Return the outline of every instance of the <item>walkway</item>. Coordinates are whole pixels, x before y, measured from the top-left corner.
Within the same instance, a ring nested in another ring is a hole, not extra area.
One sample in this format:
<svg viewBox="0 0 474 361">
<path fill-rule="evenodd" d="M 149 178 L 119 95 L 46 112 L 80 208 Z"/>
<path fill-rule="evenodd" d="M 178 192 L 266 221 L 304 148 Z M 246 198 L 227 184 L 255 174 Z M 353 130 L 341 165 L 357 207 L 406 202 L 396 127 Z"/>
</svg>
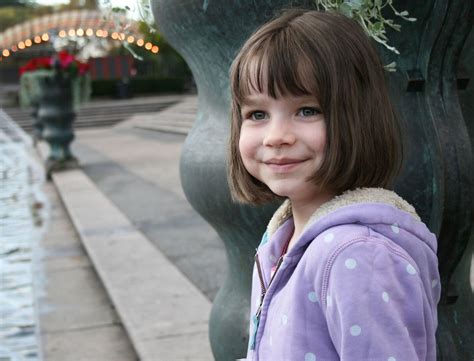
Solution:
<svg viewBox="0 0 474 361">
<path fill-rule="evenodd" d="M 72 150 L 81 162 L 81 169 L 58 173 L 53 176 L 53 182 L 69 215 L 55 217 L 50 231 L 43 243 L 43 268 L 52 272 L 44 275 L 42 290 L 46 293 L 39 298 L 40 319 L 45 361 L 66 360 L 133 360 L 137 357 L 144 361 L 212 360 L 207 334 L 207 326 L 211 303 L 227 272 L 224 248 L 216 233 L 188 204 L 181 188 L 178 170 L 180 151 L 196 107 L 196 97 L 183 97 L 178 106 L 170 107 L 160 113 L 142 115 L 113 127 L 77 131 Z M 59 215 L 62 207 L 54 196 L 52 200 Z M 108 356 L 95 349 L 103 344 Z M 71 353 L 71 345 L 83 345 Z M 78 242 L 79 239 L 87 253 L 82 255 L 82 247 Z M 46 154 L 45 144 L 41 144 L 41 151 Z M 78 278 L 87 285 L 81 287 Z M 77 328 L 77 339 L 72 337 Z M 48 328 L 52 321 L 55 328 Z M 77 233 L 71 227 L 71 220 Z"/>
</svg>

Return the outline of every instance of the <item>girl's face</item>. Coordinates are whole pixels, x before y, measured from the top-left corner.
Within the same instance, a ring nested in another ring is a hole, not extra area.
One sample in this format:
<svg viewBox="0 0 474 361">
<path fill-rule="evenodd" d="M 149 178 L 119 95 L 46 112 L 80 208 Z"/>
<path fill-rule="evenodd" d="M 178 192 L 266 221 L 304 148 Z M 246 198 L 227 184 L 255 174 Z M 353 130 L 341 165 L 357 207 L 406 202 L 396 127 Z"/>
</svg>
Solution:
<svg viewBox="0 0 474 361">
<path fill-rule="evenodd" d="M 290 198 L 293 203 L 301 200 L 307 202 L 317 198 L 321 191 L 314 182 L 308 181 L 316 172 L 324 159 L 326 146 L 326 123 L 315 96 L 297 96 L 291 95 L 281 96 L 276 99 L 265 93 L 252 92 L 244 101 L 241 108 L 242 121 L 239 143 L 240 154 L 245 167 L 250 174 L 268 186 L 277 195 Z"/>
</svg>

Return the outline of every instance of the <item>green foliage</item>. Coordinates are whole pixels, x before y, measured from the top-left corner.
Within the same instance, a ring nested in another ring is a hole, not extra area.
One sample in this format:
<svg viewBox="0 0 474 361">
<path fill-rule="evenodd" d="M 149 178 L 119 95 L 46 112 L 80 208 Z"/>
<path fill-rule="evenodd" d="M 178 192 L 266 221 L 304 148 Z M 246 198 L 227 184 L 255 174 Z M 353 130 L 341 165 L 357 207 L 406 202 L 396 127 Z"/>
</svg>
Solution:
<svg viewBox="0 0 474 361">
<path fill-rule="evenodd" d="M 54 12 L 54 8 L 49 6 L 35 7 L 29 6 L 19 7 L 15 7 L 11 6 L 9 7 L 0 7 L 0 31 L 3 31 L 15 25 L 26 21 L 30 19 L 43 16 Z"/>
<path fill-rule="evenodd" d="M 129 90 L 132 95 L 140 94 L 163 93 L 179 93 L 183 92 L 185 79 L 179 78 L 161 78 L 139 77 L 130 79 Z M 118 80 L 106 79 L 108 80 L 92 80 L 92 96 L 110 96 L 117 93 Z"/>
<path fill-rule="evenodd" d="M 337 11 L 357 21 L 363 28 L 367 34 L 377 42 L 398 55 L 399 51 L 393 46 L 388 45 L 389 40 L 386 34 L 386 29 L 390 28 L 396 31 L 401 31 L 401 25 L 397 24 L 391 19 L 386 19 L 382 13 L 387 8 L 391 10 L 396 16 L 410 22 L 416 21 L 414 17 L 409 17 L 408 11 L 403 11 L 399 12 L 393 5 L 393 0 L 315 0 L 318 8 L 321 7 L 326 11 Z M 396 63 L 393 62 L 384 67 L 389 71 L 396 71 Z"/>
<path fill-rule="evenodd" d="M 78 0 L 71 0 L 69 4 L 64 4 L 53 6 L 41 6 L 35 3 L 34 0 L 0 0 L 0 32 L 5 30 L 17 24 L 19 24 L 31 19 L 40 17 L 60 11 L 75 9 L 82 9 L 87 8 L 94 9 L 97 7 L 96 0 L 88 0 L 84 3 Z"/>
</svg>

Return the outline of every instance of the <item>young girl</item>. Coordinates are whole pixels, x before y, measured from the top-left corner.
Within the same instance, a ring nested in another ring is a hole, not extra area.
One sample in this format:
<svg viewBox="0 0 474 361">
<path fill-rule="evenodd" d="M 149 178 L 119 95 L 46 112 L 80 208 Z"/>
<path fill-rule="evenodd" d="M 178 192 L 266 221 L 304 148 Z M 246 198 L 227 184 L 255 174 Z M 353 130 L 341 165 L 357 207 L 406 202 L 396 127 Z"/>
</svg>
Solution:
<svg viewBox="0 0 474 361">
<path fill-rule="evenodd" d="M 234 198 L 242 202 L 258 204 L 286 198 L 271 220 L 256 253 L 251 302 L 250 339 L 247 360 L 277 361 L 282 360 L 322 361 L 339 360 L 370 361 L 436 360 L 437 303 L 441 294 L 436 253 L 436 238 L 421 221 L 413 207 L 389 189 L 401 163 L 401 142 L 395 115 L 386 88 L 383 66 L 370 42 L 357 23 L 341 15 L 301 10 L 291 10 L 265 25 L 250 37 L 238 54 L 231 68 L 232 116 L 229 168 L 229 181 Z"/>
</svg>

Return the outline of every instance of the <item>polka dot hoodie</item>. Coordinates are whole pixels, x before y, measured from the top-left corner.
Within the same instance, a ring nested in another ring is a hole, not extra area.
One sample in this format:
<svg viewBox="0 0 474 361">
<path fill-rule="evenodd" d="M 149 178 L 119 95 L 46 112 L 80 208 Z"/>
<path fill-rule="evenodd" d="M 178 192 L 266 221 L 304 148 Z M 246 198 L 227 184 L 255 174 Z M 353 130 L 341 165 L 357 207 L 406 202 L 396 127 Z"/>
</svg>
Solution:
<svg viewBox="0 0 474 361">
<path fill-rule="evenodd" d="M 311 218 L 297 241 L 285 256 L 280 257 L 282 249 L 293 229 L 290 204 L 287 200 L 275 213 L 257 251 L 253 277 L 249 346 L 246 360 L 261 361 L 395 361 L 436 360 L 435 332 L 437 327 L 437 305 L 440 295 L 440 284 L 436 251 L 437 245 L 436 238 L 420 220 L 413 207 L 392 191 L 376 188 L 363 188 L 346 192 L 321 206 Z M 272 279 L 272 268 L 276 270 Z"/>
</svg>

